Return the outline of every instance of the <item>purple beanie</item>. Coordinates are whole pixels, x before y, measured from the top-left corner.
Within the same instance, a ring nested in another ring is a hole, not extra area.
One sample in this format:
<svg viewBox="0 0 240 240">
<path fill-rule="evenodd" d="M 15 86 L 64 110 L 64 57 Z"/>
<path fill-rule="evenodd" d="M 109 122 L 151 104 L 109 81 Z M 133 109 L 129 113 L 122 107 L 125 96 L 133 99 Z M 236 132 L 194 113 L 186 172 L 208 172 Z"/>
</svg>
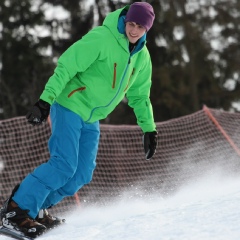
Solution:
<svg viewBox="0 0 240 240">
<path fill-rule="evenodd" d="M 132 4 L 131 4 L 129 9 L 126 15 L 125 22 L 134 22 L 146 28 L 147 31 L 152 27 L 155 16 L 154 11 L 152 7 L 149 3 L 145 2 L 136 2 Z"/>
</svg>

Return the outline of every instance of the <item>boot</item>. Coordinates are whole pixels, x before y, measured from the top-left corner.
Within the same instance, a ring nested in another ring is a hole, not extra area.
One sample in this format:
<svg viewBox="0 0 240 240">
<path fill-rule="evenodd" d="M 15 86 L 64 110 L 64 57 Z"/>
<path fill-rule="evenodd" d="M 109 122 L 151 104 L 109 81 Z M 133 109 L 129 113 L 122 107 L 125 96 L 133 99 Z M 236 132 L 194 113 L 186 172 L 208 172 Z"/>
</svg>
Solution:
<svg viewBox="0 0 240 240">
<path fill-rule="evenodd" d="M 60 225 L 65 222 L 65 219 L 61 219 L 56 217 L 54 217 L 51 215 L 50 215 L 46 209 L 41 209 L 39 212 L 38 217 L 37 215 L 36 221 L 44 225 L 47 229 L 51 229 L 55 227 Z"/>
<path fill-rule="evenodd" d="M 27 236 L 33 238 L 35 238 L 43 233 L 46 229 L 46 227 L 33 219 L 28 215 L 29 210 L 24 210 L 19 207 L 12 199 L 12 198 L 18 187 L 19 186 L 15 187 L 10 198 L 6 200 L 2 208 L 1 207 L 0 215 L 2 223 L 3 226 L 12 230 L 18 231 L 23 233 Z"/>
</svg>

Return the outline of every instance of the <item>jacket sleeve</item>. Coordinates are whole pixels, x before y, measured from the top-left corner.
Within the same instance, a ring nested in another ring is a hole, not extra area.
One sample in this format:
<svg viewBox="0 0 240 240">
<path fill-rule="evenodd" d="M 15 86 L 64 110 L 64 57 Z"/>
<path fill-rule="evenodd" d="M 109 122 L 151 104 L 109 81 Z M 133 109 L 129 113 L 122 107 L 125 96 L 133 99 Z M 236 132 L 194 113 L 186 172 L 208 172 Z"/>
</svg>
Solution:
<svg viewBox="0 0 240 240">
<path fill-rule="evenodd" d="M 142 69 L 140 70 L 134 83 L 130 88 L 127 93 L 126 96 L 128 100 L 128 105 L 133 108 L 135 114 L 137 119 L 137 123 L 141 128 L 143 132 L 148 132 L 155 131 L 156 129 L 156 125 L 154 121 L 152 106 L 149 96 L 150 96 L 151 80 L 152 70 L 152 66 L 150 56 L 145 61 L 145 63 Z"/>
<path fill-rule="evenodd" d="M 100 53 L 101 46 L 102 42 L 103 44 L 101 31 L 96 31 L 93 29 L 88 33 L 81 39 L 68 48 L 60 57 L 58 61 L 57 66 L 54 71 L 54 73 L 49 79 L 45 86 L 44 90 L 40 97 L 40 99 L 44 100 L 50 104 L 52 104 L 57 97 L 62 91 L 66 85 L 78 72 L 82 72 L 86 70 L 98 57 Z"/>
</svg>

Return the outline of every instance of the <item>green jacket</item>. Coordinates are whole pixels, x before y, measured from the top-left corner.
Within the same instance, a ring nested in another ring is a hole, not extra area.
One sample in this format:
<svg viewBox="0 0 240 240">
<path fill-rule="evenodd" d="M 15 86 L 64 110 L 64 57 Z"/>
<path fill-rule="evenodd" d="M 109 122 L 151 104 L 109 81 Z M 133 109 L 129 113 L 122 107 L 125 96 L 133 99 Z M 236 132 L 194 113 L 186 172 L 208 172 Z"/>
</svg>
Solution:
<svg viewBox="0 0 240 240">
<path fill-rule="evenodd" d="M 130 54 L 129 49 L 129 42 L 125 34 L 124 17 L 125 12 L 129 9 L 129 5 L 109 14 L 105 19 L 102 26 L 96 27 L 90 31 L 81 39 L 75 43 L 62 54 L 59 59 L 53 75 L 50 77 L 40 98 L 41 99 L 51 104 L 55 101 L 66 108 L 78 114 L 87 123 L 91 123 L 107 117 L 121 101 L 126 94 L 129 106 L 133 108 L 137 119 L 138 124 L 144 132 L 154 131 L 156 127 L 153 116 L 152 107 L 149 97 L 151 84 L 151 76 L 152 68 L 150 56 L 145 44 L 146 35 L 139 41 L 139 45 L 134 52 Z"/>
</svg>

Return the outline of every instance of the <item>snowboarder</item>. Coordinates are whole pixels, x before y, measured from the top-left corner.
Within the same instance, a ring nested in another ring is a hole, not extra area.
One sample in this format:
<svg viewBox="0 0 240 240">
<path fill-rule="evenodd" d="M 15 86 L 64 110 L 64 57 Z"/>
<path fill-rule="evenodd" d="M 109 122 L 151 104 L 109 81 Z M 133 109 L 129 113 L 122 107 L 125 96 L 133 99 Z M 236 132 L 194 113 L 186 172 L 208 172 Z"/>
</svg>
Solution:
<svg viewBox="0 0 240 240">
<path fill-rule="evenodd" d="M 21 231 L 27 236 L 35 238 L 46 230 L 60 224 L 64 221 L 49 215 L 46 209 L 57 204 L 65 197 L 74 195 L 80 188 L 91 181 L 95 167 L 100 133 L 99 126 L 99 120 L 105 118 L 118 104 L 126 95 L 129 106 L 133 108 L 138 124 L 143 131 L 144 147 L 146 159 L 151 159 L 156 150 L 157 142 L 157 133 L 153 115 L 152 106 L 149 98 L 151 83 L 152 66 L 150 56 L 146 44 L 146 36 L 153 23 L 155 16 L 152 6 L 145 2 L 135 2 L 107 15 L 102 26 L 95 27 L 63 53 L 60 57 L 54 72 L 47 82 L 39 99 L 27 115 L 28 122 L 33 125 L 39 125 L 47 119 L 50 113 L 52 132 L 49 142 L 50 159 L 39 166 L 32 172 L 12 191 L 12 195 L 5 202 L 1 211 L 1 219 L 4 227 Z"/>
</svg>

